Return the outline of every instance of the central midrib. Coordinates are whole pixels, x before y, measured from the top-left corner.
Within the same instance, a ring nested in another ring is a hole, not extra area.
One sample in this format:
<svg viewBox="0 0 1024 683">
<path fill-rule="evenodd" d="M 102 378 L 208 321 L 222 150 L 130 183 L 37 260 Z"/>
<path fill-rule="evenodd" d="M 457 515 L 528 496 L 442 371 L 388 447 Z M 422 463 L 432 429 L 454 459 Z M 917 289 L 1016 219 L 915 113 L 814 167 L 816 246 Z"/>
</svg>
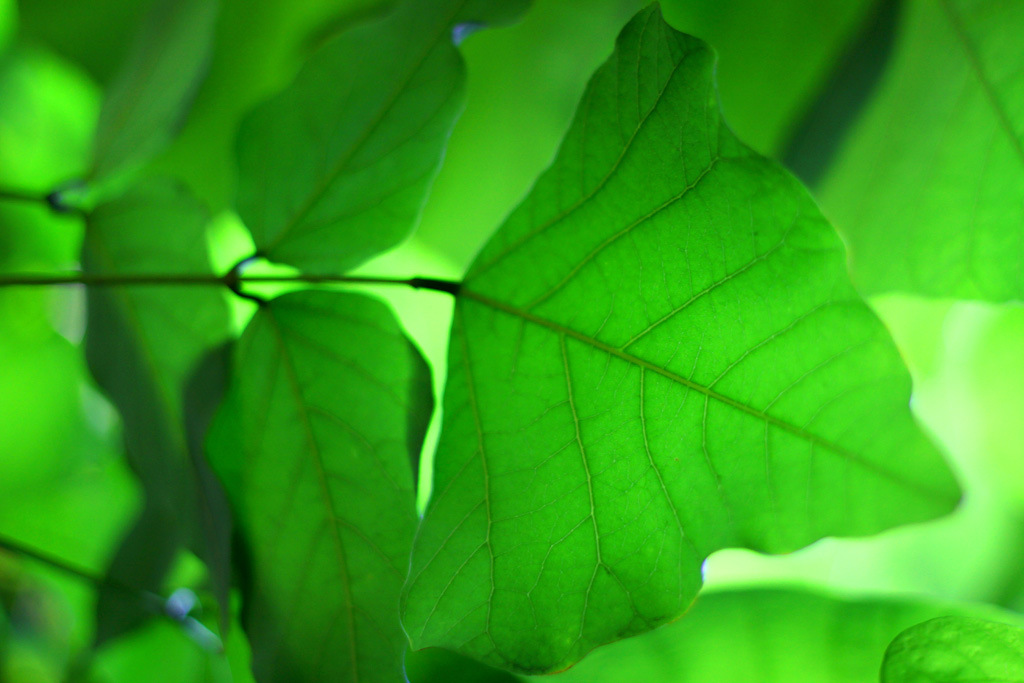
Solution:
<svg viewBox="0 0 1024 683">
<path fill-rule="evenodd" d="M 876 474 L 930 499 L 946 501 L 948 496 L 921 486 L 866 460 L 860 455 L 796 425 L 745 404 L 639 357 L 607 344 L 585 334 L 488 296 L 463 288 L 458 297 L 475 301 L 512 316 L 540 326 L 558 334 L 570 337 L 619 359 L 660 375 L 751 416 L 755 417 L 807 441 L 848 459 Z"/>
</svg>

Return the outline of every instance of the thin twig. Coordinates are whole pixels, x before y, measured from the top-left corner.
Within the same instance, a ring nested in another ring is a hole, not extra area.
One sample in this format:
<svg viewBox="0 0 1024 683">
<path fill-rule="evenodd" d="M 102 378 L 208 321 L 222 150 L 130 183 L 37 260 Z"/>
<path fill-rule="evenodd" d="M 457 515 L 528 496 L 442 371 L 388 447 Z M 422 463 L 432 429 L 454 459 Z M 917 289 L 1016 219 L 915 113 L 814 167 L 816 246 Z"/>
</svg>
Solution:
<svg viewBox="0 0 1024 683">
<path fill-rule="evenodd" d="M 396 285 L 445 292 L 453 295 L 458 293 L 460 283 L 452 281 L 419 277 L 403 279 L 372 277 L 321 275 L 234 275 L 230 273 L 224 276 L 197 274 L 126 274 L 70 273 L 69 274 L 23 275 L 0 275 L 0 287 L 17 286 L 73 285 L 100 286 L 143 286 L 148 285 L 203 286 L 218 285 L 233 288 L 246 283 L 286 283 Z"/>
</svg>

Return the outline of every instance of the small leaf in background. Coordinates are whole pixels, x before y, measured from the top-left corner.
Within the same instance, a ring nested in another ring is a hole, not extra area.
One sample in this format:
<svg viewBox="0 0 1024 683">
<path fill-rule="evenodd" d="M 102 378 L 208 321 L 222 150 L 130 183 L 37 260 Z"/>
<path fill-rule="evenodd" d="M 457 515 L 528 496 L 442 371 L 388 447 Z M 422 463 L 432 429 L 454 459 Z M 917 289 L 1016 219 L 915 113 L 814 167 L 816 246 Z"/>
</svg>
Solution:
<svg viewBox="0 0 1024 683">
<path fill-rule="evenodd" d="M 221 290 L 208 286 L 169 286 L 93 287 L 88 289 L 88 332 L 86 338 L 86 356 L 93 376 L 121 414 L 127 455 L 144 488 L 151 513 L 166 520 L 181 535 L 176 540 L 147 534 L 155 553 L 169 544 L 190 544 L 208 563 L 212 572 L 223 572 L 217 545 L 224 542 L 219 525 L 206 523 L 209 510 L 227 509 L 225 504 L 207 500 L 217 492 L 201 485 L 187 441 L 183 405 L 187 378 L 203 355 L 226 338 L 228 326 L 226 305 Z M 176 185 L 154 181 L 96 209 L 88 218 L 82 265 L 87 273 L 145 273 L 211 274 L 203 242 L 207 216 L 202 207 Z"/>
<path fill-rule="evenodd" d="M 724 546 L 787 553 L 828 535 L 864 535 L 947 513 L 958 502 L 959 490 L 943 461 L 909 413 L 910 380 L 888 333 L 847 281 L 842 243 L 797 182 L 778 166 L 750 152 L 721 124 L 714 97 L 712 52 L 702 42 L 671 30 L 655 7 L 644 10 L 624 29 L 612 58 L 593 78 L 557 159 L 477 258 L 458 295 L 450 351 L 443 428 L 435 465 L 434 495 L 418 534 L 405 596 L 404 621 L 414 647 L 446 646 L 494 665 L 536 674 L 564 669 L 598 645 L 649 630 L 681 616 L 700 589 L 702 560 Z"/>
<path fill-rule="evenodd" d="M 242 125 L 238 145 L 240 166 L 238 212 L 253 235 L 259 254 L 273 261 L 290 264 L 308 272 L 341 274 L 404 239 L 413 229 L 433 177 L 437 171 L 450 130 L 460 110 L 465 73 L 460 55 L 452 43 L 452 25 L 463 3 L 451 0 L 405 1 L 386 19 L 354 27 L 323 46 L 307 63 L 291 87 L 256 109 Z"/>
<path fill-rule="evenodd" d="M 410 416 L 428 416 L 432 402 L 428 368 L 384 304 L 362 295 L 336 292 L 302 292 L 281 296 L 260 307 L 237 346 L 233 386 L 210 434 L 212 464 L 227 486 L 251 557 L 245 626 L 252 644 L 254 673 L 260 682 L 337 680 L 402 681 L 402 658 L 407 642 L 399 621 L 398 600 L 417 519 L 410 456 L 422 443 L 425 419 L 418 419 L 414 434 Z"/>
<path fill-rule="evenodd" d="M 1024 5 L 1016 0 L 934 0 L 904 3 L 898 41 L 889 69 L 858 125 L 854 126 L 820 192 L 821 205 L 849 243 L 854 281 L 866 293 L 897 291 L 933 296 L 1007 301 L 1024 299 L 1024 278 L 1020 267 L 1024 246 L 1024 89 L 1024 72 L 1017 68 L 1024 58 Z"/>
<path fill-rule="evenodd" d="M 909 628 L 900 634 L 887 649 L 881 671 L 881 683 L 964 683 L 1024 681 L 1024 631 L 1018 626 L 961 616 L 946 616 L 933 619 Z"/>
<path fill-rule="evenodd" d="M 598 649 L 578 665 L 554 679 L 567 683 L 617 683 L 628 680 L 663 683 L 866 683 L 877 681 L 879 667 L 887 646 L 900 631 L 923 620 L 949 614 L 980 615 L 1021 624 L 1021 617 L 989 607 L 913 598 L 883 597 L 839 598 L 811 589 L 777 587 L 758 589 L 733 589 L 702 594 L 684 619 L 653 632 Z"/>
<path fill-rule="evenodd" d="M 100 114 L 93 151 L 92 179 L 97 180 L 109 179 L 135 169 L 158 153 L 182 124 L 188 108 L 202 78 L 212 49 L 212 39 L 217 10 L 217 0 L 154 0 L 152 8 L 118 77 L 111 86 Z"/>
</svg>

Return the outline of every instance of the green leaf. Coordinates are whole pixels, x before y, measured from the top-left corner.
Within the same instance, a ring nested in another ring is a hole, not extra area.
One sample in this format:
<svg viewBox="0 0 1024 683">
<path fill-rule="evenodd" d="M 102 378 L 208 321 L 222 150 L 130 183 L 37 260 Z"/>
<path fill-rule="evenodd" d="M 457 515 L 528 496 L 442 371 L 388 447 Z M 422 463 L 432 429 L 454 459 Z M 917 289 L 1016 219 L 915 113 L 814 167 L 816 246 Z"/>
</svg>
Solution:
<svg viewBox="0 0 1024 683">
<path fill-rule="evenodd" d="M 407 644 L 399 622 L 398 601 L 416 522 L 410 451 L 420 449 L 431 404 L 429 372 L 417 350 L 404 336 L 389 310 L 376 300 L 357 294 L 308 291 L 281 296 L 261 307 L 238 343 L 233 385 L 208 441 L 215 469 L 227 483 L 251 556 L 245 625 L 253 650 L 253 669 L 259 681 L 304 681 L 325 680 L 402 681 L 402 656 Z"/>
<path fill-rule="evenodd" d="M 822 205 L 850 245 L 854 281 L 868 294 L 894 290 L 936 296 L 1008 301 L 1024 298 L 1020 256 L 1024 251 L 1024 117 L 1024 73 L 1016 67 L 1024 58 L 1024 46 L 1019 37 L 1024 28 L 1024 4 L 1010 0 L 938 0 L 905 3 L 900 39 L 888 73 L 860 123 L 853 130 L 822 189 Z"/>
<path fill-rule="evenodd" d="M 94 143 L 92 179 L 107 179 L 132 170 L 150 160 L 171 138 L 183 121 L 192 97 L 202 78 L 212 49 L 212 39 L 217 11 L 217 0 L 155 0 L 151 11 L 118 77 L 112 85 L 101 112 Z"/>
<path fill-rule="evenodd" d="M 151 514 L 162 519 L 164 528 L 177 530 L 181 537 L 174 539 L 147 534 L 139 542 L 149 541 L 156 549 L 186 543 L 208 563 L 211 572 L 226 572 L 217 549 L 227 540 L 221 532 L 223 521 L 210 521 L 209 510 L 228 510 L 225 503 L 217 501 L 218 491 L 202 484 L 202 473 L 196 469 L 187 441 L 183 411 L 185 384 L 202 355 L 227 337 L 227 308 L 221 291 L 211 287 L 165 286 L 89 287 L 86 355 L 92 375 L 122 415 L 125 446 L 130 462 L 144 488 Z M 87 273 L 152 273 L 211 274 L 203 244 L 207 215 L 201 206 L 176 186 L 159 181 L 134 188 L 123 196 L 99 207 L 88 217 L 82 264 Z M 130 584 L 134 563 L 111 569 Z M 139 556 L 142 550 L 123 557 Z"/>
<path fill-rule="evenodd" d="M 260 107 L 245 121 L 240 132 L 238 212 L 253 235 L 259 253 L 270 260 L 291 264 L 307 272 L 343 273 L 405 238 L 414 227 L 426 194 L 440 164 L 446 140 L 460 110 L 465 76 L 461 58 L 451 39 L 453 22 L 469 17 L 459 0 L 406 1 L 387 19 L 355 27 L 326 44 L 308 62 L 291 87 Z"/>
<path fill-rule="evenodd" d="M 694 683 L 710 681 L 717 683 L 789 683 L 805 681 L 817 683 L 866 683 L 877 680 L 879 666 L 888 645 L 900 631 L 920 621 L 947 614 L 981 614 L 1018 622 L 1020 617 L 972 605 L 931 602 L 919 599 L 870 597 L 855 599 L 834 597 L 816 591 L 791 588 L 722 590 L 702 595 L 684 619 L 656 631 L 597 650 L 585 660 L 557 678 L 564 683 L 614 683 L 625 680 L 640 680 L 650 683 Z"/>
<path fill-rule="evenodd" d="M 882 683 L 961 683 L 1024 681 L 1024 630 L 1016 626 L 961 616 L 946 616 L 933 619 L 907 629 L 894 640 L 886 651 L 881 673 Z"/>
<path fill-rule="evenodd" d="M 714 101 L 712 52 L 706 45 L 667 27 L 656 6 L 644 10 L 622 31 L 614 54 L 592 79 L 575 120 L 553 165 L 476 259 L 458 297 L 453 325 L 443 429 L 435 466 L 434 496 L 417 537 L 405 598 L 405 623 L 414 647 L 445 646 L 496 665 L 536 674 L 565 668 L 598 645 L 652 629 L 682 614 L 700 589 L 700 562 L 716 549 L 736 546 L 771 552 L 792 551 L 826 535 L 863 535 L 946 513 L 958 501 L 958 486 L 909 413 L 910 379 L 886 330 L 848 284 L 841 241 L 797 182 L 778 166 L 748 151 L 722 124 Z"/>
</svg>

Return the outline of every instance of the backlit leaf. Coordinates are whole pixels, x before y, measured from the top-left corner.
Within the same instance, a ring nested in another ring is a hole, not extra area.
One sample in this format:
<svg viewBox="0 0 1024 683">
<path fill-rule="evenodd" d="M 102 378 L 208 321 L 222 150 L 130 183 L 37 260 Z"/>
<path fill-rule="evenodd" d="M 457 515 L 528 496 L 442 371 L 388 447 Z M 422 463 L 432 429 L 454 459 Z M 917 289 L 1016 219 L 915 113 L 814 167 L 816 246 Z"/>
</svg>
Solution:
<svg viewBox="0 0 1024 683">
<path fill-rule="evenodd" d="M 598 645 L 652 629 L 681 615 L 699 591 L 701 561 L 716 549 L 735 546 L 786 553 L 827 535 L 864 535 L 948 512 L 959 492 L 940 455 L 916 425 L 908 409 L 910 381 L 888 333 L 847 282 L 842 243 L 797 182 L 782 169 L 745 148 L 721 122 L 714 100 L 712 51 L 702 42 L 671 30 L 655 6 L 642 11 L 623 31 L 611 60 L 595 74 L 554 164 L 476 259 L 457 298 L 442 433 L 435 465 L 434 493 L 415 545 L 405 599 L 405 623 L 414 647 L 445 646 L 505 668 L 537 673 L 561 670 Z"/>
<path fill-rule="evenodd" d="M 335 292 L 303 292 L 282 296 L 262 306 L 237 345 L 234 384 L 210 434 L 210 449 L 215 469 L 227 483 L 249 551 L 246 627 L 253 649 L 253 670 L 259 681 L 400 681 L 406 641 L 399 621 L 398 600 L 417 518 L 409 451 L 420 447 L 431 402 L 429 371 L 416 349 L 403 335 L 389 310 L 382 303 L 361 295 Z"/>
<path fill-rule="evenodd" d="M 1024 298 L 1021 260 L 1024 256 L 1024 89 L 1024 72 L 1018 67 L 1024 58 L 1024 4 L 1014 0 L 934 0 L 904 3 L 900 39 L 886 77 L 860 123 L 853 130 L 822 190 L 822 205 L 850 245 L 854 281 L 868 294 L 894 290 L 927 295 L 1004 301 Z"/>
<path fill-rule="evenodd" d="M 898 636 L 887 649 L 881 673 L 882 683 L 963 683 L 1024 681 L 1024 630 L 1017 626 L 961 616 L 946 616 L 933 619 L 909 628 Z"/>
<path fill-rule="evenodd" d="M 203 74 L 212 48 L 212 37 L 217 11 L 217 0 L 156 0 L 118 77 L 112 85 L 101 111 L 94 145 L 92 178 L 103 179 L 131 170 L 150 159 L 167 143 L 180 125 Z"/>
<path fill-rule="evenodd" d="M 386 19 L 352 28 L 326 44 L 309 61 L 292 86 L 256 110 L 243 124 L 239 142 L 240 186 L 237 207 L 262 256 L 312 272 L 342 273 L 401 241 L 411 232 L 439 164 L 450 130 L 460 110 L 465 76 L 462 60 L 452 41 L 454 25 L 473 25 L 490 17 L 505 18 L 501 3 L 490 0 L 406 0 Z"/>
</svg>

